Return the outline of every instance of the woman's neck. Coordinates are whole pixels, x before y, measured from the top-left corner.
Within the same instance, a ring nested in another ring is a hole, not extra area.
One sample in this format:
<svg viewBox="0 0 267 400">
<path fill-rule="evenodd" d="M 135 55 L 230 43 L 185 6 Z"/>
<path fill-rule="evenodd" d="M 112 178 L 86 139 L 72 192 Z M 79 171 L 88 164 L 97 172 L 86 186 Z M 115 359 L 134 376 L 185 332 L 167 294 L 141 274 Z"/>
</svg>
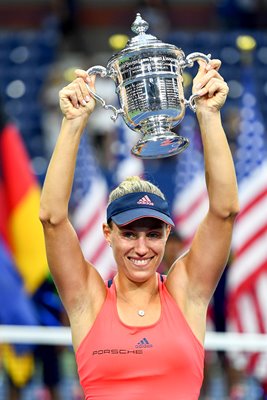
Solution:
<svg viewBox="0 0 267 400">
<path fill-rule="evenodd" d="M 158 277 L 156 273 L 147 280 L 143 282 L 135 282 L 124 276 L 122 277 L 119 273 L 114 277 L 114 281 L 118 300 L 129 304 L 138 308 L 143 309 L 149 306 L 157 296 L 159 292 L 158 287 Z"/>
</svg>

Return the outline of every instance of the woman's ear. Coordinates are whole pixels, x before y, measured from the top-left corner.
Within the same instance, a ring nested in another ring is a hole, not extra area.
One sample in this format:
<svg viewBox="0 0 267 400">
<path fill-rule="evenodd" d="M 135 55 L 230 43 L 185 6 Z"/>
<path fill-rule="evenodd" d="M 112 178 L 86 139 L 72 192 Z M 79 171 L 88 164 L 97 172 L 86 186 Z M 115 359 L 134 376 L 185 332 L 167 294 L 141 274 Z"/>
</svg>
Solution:
<svg viewBox="0 0 267 400">
<path fill-rule="evenodd" d="M 111 245 L 111 237 L 110 239 L 111 230 L 110 226 L 106 223 L 103 223 L 102 227 L 104 236 L 106 240 L 109 245 L 110 247 Z"/>
<path fill-rule="evenodd" d="M 169 225 L 168 224 L 166 228 L 166 232 L 167 240 L 169 236 L 171 231 L 171 226 Z"/>
</svg>

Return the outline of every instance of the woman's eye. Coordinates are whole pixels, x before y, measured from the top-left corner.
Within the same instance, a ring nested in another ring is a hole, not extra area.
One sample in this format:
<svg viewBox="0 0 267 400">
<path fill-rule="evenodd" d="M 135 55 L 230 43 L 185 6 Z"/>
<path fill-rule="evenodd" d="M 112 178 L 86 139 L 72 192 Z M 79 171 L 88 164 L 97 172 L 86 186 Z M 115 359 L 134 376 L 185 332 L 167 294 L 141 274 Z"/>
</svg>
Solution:
<svg viewBox="0 0 267 400">
<path fill-rule="evenodd" d="M 135 238 L 135 234 L 132 232 L 128 232 L 126 231 L 122 233 L 122 235 L 123 237 L 131 239 L 131 238 Z"/>
<path fill-rule="evenodd" d="M 148 235 L 148 237 L 153 239 L 154 237 L 156 239 L 161 237 L 161 234 L 158 232 L 150 232 Z"/>
</svg>

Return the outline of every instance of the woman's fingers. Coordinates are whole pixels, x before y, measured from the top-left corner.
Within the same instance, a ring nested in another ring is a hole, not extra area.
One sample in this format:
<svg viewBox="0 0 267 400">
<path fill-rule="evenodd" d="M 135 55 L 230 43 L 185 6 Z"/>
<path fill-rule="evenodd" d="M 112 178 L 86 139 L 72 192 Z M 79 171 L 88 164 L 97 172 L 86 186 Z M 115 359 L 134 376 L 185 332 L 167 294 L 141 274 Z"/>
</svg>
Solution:
<svg viewBox="0 0 267 400">
<path fill-rule="evenodd" d="M 196 77 L 194 81 L 194 88 L 197 92 L 197 93 L 208 84 L 211 80 L 216 79 L 223 81 L 224 81 L 223 77 L 214 69 L 212 69 L 210 70 L 200 77 Z"/>
<path fill-rule="evenodd" d="M 223 94 L 223 95 L 227 95 L 227 94 L 229 90 L 228 86 L 224 80 L 216 78 L 213 78 L 209 80 L 209 81 L 204 87 L 197 92 L 198 95 L 202 97 L 203 96 L 207 95 L 210 98 L 214 96 L 215 94 L 219 92 Z"/>
<path fill-rule="evenodd" d="M 90 95 L 88 89 L 88 88 L 84 82 L 82 78 L 77 78 L 76 80 L 79 87 L 78 94 L 79 92 L 79 101 L 81 105 L 85 106 L 90 100 Z"/>
<path fill-rule="evenodd" d="M 77 95 L 75 91 L 68 84 L 68 86 L 62 89 L 59 93 L 60 98 L 66 105 L 69 101 L 71 103 L 73 107 L 78 108 L 79 108 L 79 104 Z"/>
<path fill-rule="evenodd" d="M 209 63 L 206 64 L 205 69 L 208 71 L 212 69 L 216 70 L 217 72 L 220 69 L 221 65 L 221 60 L 217 59 L 211 59 Z"/>
<path fill-rule="evenodd" d="M 90 100 L 90 95 L 87 87 L 85 83 L 82 78 L 77 78 L 70 84 L 63 89 L 64 93 L 63 92 L 64 97 L 68 97 L 72 104 L 75 108 L 79 108 L 81 106 L 85 106 Z"/>
<path fill-rule="evenodd" d="M 85 84 L 86 85 L 81 85 L 83 84 L 80 82 L 82 93 L 83 91 L 84 99 L 87 103 L 88 102 L 90 101 L 90 93 L 88 89 L 91 89 L 94 93 L 95 91 L 95 75 L 89 75 L 87 72 L 87 71 L 80 69 L 76 69 L 75 72 L 77 78 L 81 78 Z"/>
<path fill-rule="evenodd" d="M 87 72 L 87 71 L 81 69 L 77 69 L 74 71 L 77 78 L 82 78 L 85 82 L 89 76 Z"/>
<path fill-rule="evenodd" d="M 82 78 L 84 82 L 88 84 L 91 88 L 92 90 L 94 87 L 95 79 L 95 75 L 89 75 L 87 72 L 87 71 L 81 69 L 77 69 L 73 72 L 75 72 L 77 78 Z"/>
<path fill-rule="evenodd" d="M 213 71 L 218 72 L 218 69 L 219 71 L 221 65 L 221 61 L 218 59 L 213 59 L 208 63 L 207 63 L 203 60 L 199 59 L 201 60 L 198 60 L 199 68 L 197 73 L 193 81 L 194 81 L 194 85 L 195 87 L 197 83 L 199 83 L 202 78 L 206 76 L 207 73 Z"/>
<path fill-rule="evenodd" d="M 213 81 L 212 79 L 208 85 L 208 97 L 212 97 L 217 93 L 219 92 L 224 95 L 228 95 L 227 94 L 229 90 L 228 86 L 224 81 L 220 81 L 215 79 Z"/>
<path fill-rule="evenodd" d="M 86 78 L 90 83 L 90 89 L 94 89 L 94 80 L 89 77 L 86 71 L 80 70 L 76 70 L 76 75 L 79 76 L 75 80 L 65 87 L 59 92 L 61 110 L 67 119 L 72 119 L 81 116 L 82 114 L 86 114 L 90 115 L 94 109 L 95 105 L 95 99 L 90 95 L 89 88 L 89 84 L 85 82 Z"/>
<path fill-rule="evenodd" d="M 79 106 L 84 105 L 86 105 L 85 104 L 80 86 L 77 79 L 76 80 L 71 83 L 71 84 L 67 86 L 67 89 L 69 94 L 69 98 L 72 104 L 75 108 L 79 108 Z"/>
</svg>

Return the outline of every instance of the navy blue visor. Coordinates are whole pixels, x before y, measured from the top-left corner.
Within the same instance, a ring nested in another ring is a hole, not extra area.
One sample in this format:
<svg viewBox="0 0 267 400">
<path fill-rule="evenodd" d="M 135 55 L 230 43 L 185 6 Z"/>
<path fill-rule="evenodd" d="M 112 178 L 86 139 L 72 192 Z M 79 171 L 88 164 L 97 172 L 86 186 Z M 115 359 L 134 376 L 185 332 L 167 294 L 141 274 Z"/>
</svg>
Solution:
<svg viewBox="0 0 267 400">
<path fill-rule="evenodd" d="M 110 203 L 107 209 L 107 222 L 109 223 L 113 221 L 119 226 L 126 225 L 136 220 L 143 218 L 155 218 L 160 220 L 174 227 L 174 223 L 171 218 L 169 210 L 167 201 L 163 199 L 159 196 L 151 193 L 145 192 L 133 192 L 125 195 L 115 200 Z"/>
</svg>

